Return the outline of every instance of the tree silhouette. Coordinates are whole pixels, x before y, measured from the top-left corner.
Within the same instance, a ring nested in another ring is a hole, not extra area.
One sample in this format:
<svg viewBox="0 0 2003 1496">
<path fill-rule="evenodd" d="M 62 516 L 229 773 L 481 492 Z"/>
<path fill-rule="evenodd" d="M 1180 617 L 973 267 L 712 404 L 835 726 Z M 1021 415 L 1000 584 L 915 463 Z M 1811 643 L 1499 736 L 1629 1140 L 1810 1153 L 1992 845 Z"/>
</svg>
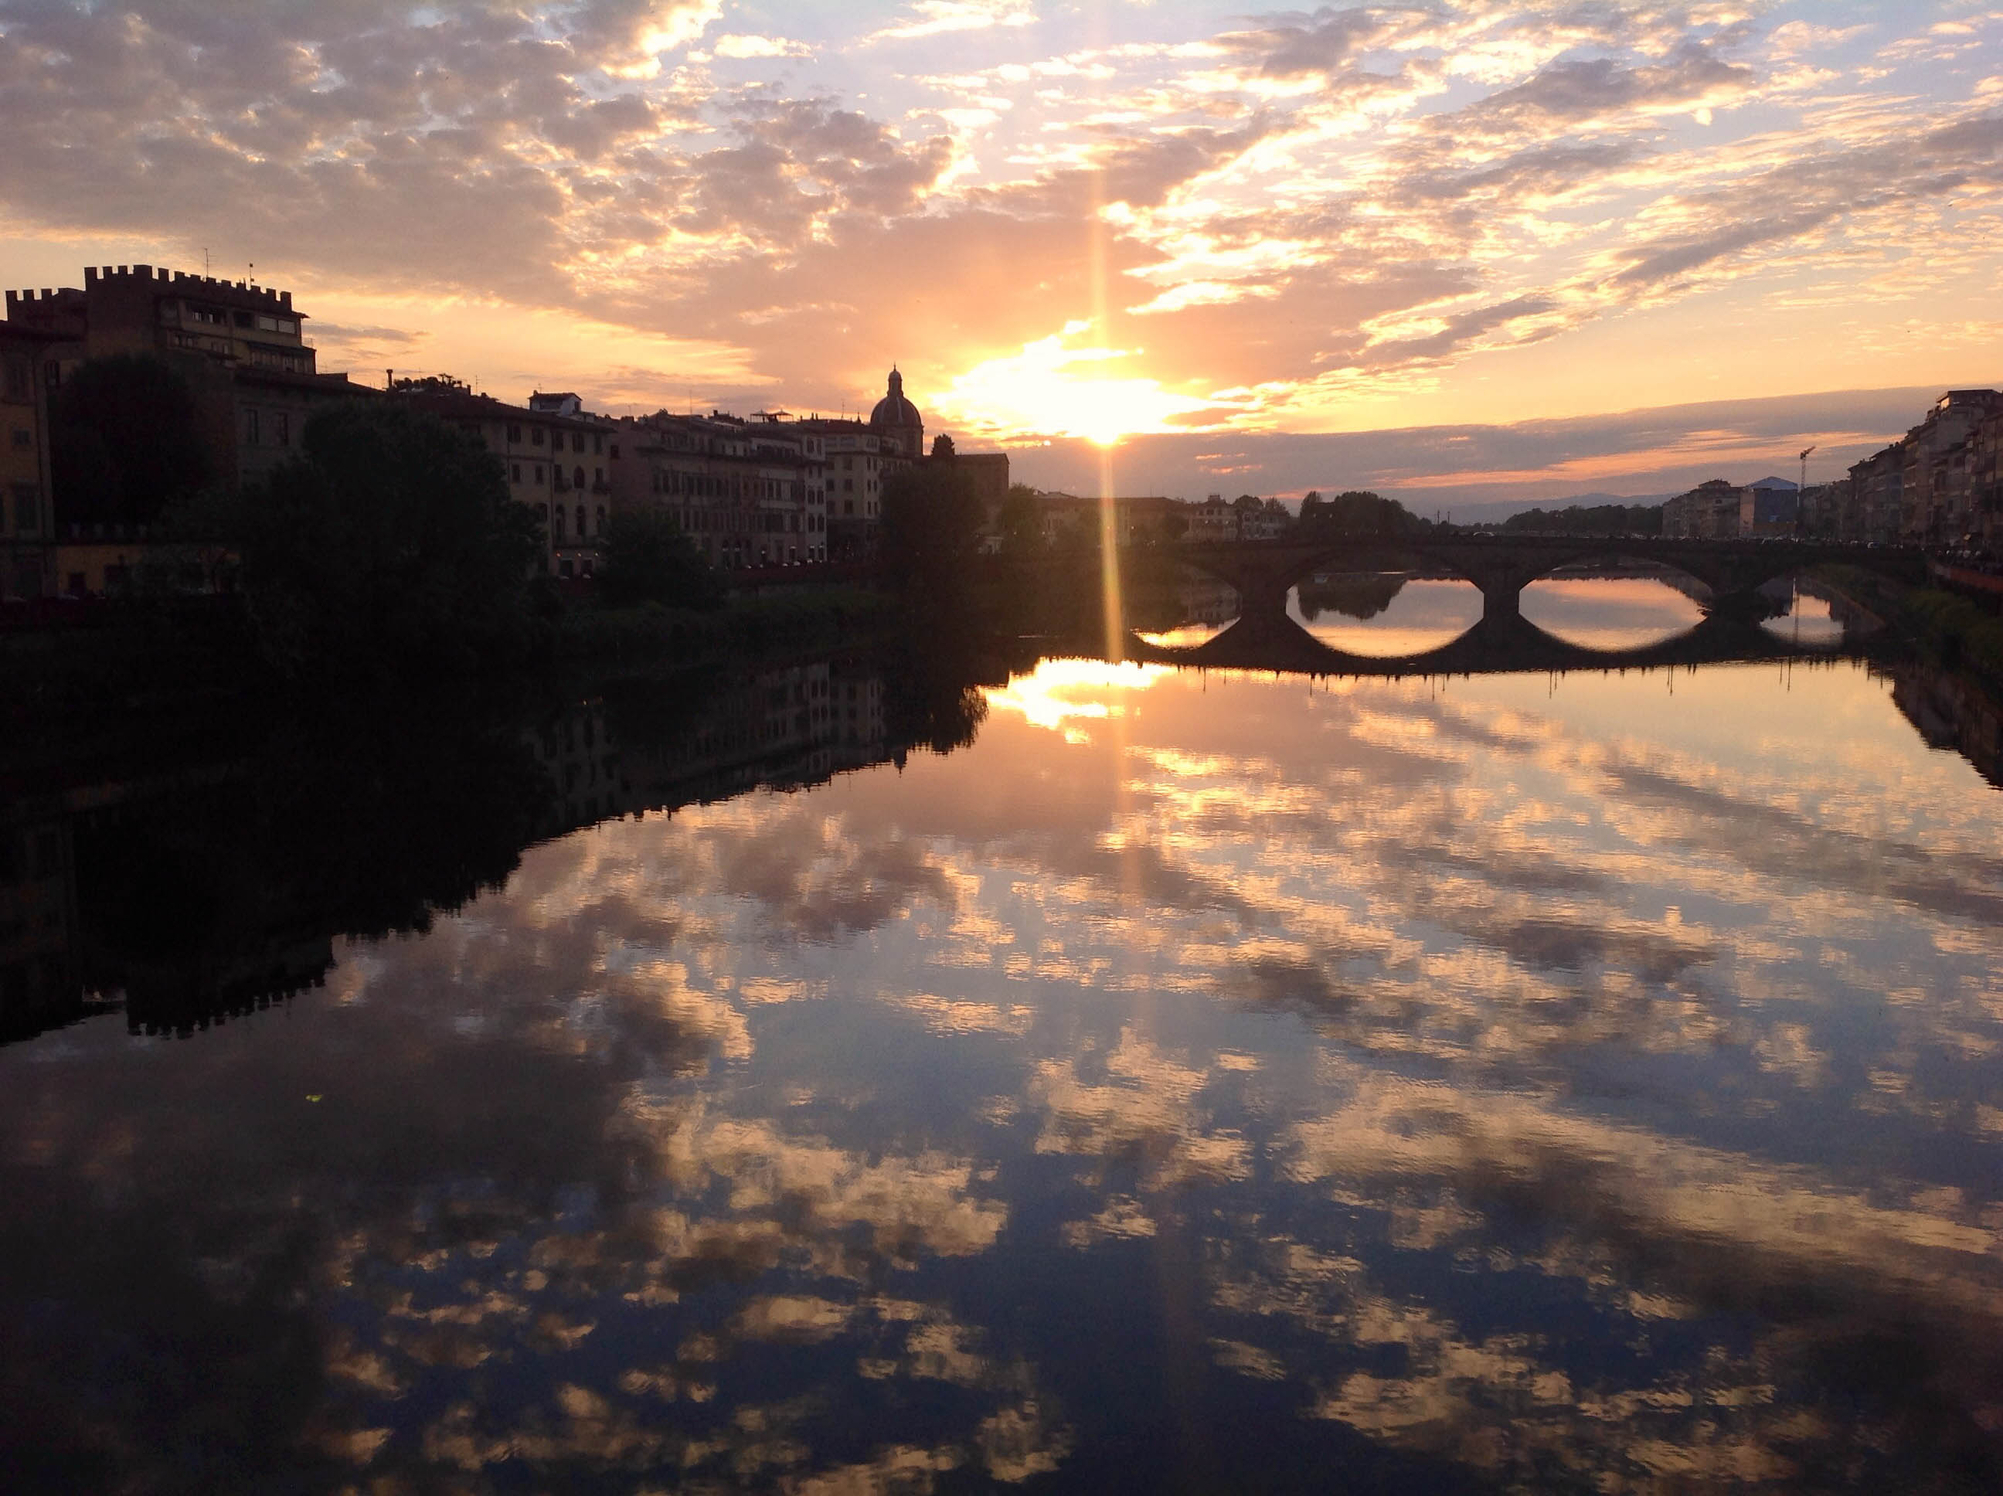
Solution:
<svg viewBox="0 0 2003 1496">
<path fill-rule="evenodd" d="M 151 525 L 167 507 L 184 504 L 216 476 L 200 434 L 200 409 L 191 388 L 179 372 L 158 357 L 119 355 L 85 361 L 59 389 L 52 414 L 51 449 L 56 516 L 59 524 Z"/>
</svg>

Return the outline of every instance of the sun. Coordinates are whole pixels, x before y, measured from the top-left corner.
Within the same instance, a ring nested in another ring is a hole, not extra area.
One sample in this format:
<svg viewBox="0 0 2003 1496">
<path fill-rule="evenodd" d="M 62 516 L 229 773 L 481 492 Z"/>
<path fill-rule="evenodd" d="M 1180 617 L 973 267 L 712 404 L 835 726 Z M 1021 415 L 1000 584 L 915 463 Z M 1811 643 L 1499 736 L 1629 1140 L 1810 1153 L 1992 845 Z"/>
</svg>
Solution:
<svg viewBox="0 0 2003 1496">
<path fill-rule="evenodd" d="M 1101 346 L 1066 347 L 1066 338 L 1079 330 L 1075 323 L 1065 333 L 1024 345 L 1019 354 L 987 360 L 955 378 L 938 402 L 951 414 L 998 436 L 1078 437 L 1106 449 L 1136 434 L 1202 429 L 1179 419 L 1209 408 L 1212 402 L 1165 389 L 1157 379 L 1136 375 L 1118 378 L 1105 371 L 1109 366 L 1132 363 L 1144 350 L 1111 349 Z"/>
</svg>

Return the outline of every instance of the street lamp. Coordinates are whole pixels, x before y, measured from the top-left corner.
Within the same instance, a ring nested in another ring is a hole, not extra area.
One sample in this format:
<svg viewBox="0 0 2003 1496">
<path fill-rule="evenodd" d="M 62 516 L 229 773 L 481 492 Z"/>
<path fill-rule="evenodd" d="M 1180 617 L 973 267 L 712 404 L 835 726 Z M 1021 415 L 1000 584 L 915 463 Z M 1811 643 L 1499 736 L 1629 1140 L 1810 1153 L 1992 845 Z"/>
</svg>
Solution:
<svg viewBox="0 0 2003 1496">
<path fill-rule="evenodd" d="M 1817 448 L 1814 444 L 1799 454 L 1800 470 L 1800 479 L 1797 495 L 1797 535 L 1805 534 L 1807 509 L 1806 500 L 1806 465 L 1809 457 Z"/>
</svg>

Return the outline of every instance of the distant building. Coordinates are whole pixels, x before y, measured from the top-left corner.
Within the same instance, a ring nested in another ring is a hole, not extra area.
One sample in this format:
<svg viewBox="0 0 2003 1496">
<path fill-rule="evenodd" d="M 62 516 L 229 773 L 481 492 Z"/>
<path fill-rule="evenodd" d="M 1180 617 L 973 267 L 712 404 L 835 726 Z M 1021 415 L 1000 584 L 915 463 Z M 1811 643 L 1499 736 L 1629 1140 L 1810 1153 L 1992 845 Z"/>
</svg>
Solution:
<svg viewBox="0 0 2003 1496">
<path fill-rule="evenodd" d="M 1666 501 L 1663 507 L 1663 536 L 1672 539 L 1717 539 L 1739 536 L 1742 522 L 1749 522 L 1756 502 L 1750 489 L 1742 489 L 1722 479 L 1713 479 L 1686 493 Z"/>
<path fill-rule="evenodd" d="M 1221 494 L 1210 494 L 1206 500 L 1191 511 L 1184 538 L 1187 543 L 1208 543 L 1234 541 L 1239 538 L 1239 515 L 1235 508 L 1224 500 Z"/>
<path fill-rule="evenodd" d="M 873 408 L 868 425 L 889 444 L 883 449 L 915 462 L 925 454 L 923 421 L 919 411 L 905 395 L 902 374 L 894 366 L 888 375 L 886 395 Z"/>
<path fill-rule="evenodd" d="M 1042 534 L 1046 543 L 1054 543 L 1067 534 L 1097 544 L 1105 506 L 1111 505 L 1116 546 L 1124 547 L 1167 540 L 1167 521 L 1176 504 L 1165 496 L 1116 496 L 1109 500 L 1060 492 L 1039 492 L 1037 496 Z"/>
<path fill-rule="evenodd" d="M 1255 496 L 1246 495 L 1235 501 L 1233 506 L 1238 522 L 1238 538 L 1247 541 L 1267 541 L 1282 538 L 1292 526 L 1292 515 L 1278 499 L 1261 500 Z"/>
<path fill-rule="evenodd" d="M 1741 535 L 1774 535 L 1795 533 L 1800 513 L 1800 497 L 1797 483 L 1776 477 L 1769 477 L 1757 481 L 1741 490 L 1740 524 L 1737 533 Z"/>
</svg>

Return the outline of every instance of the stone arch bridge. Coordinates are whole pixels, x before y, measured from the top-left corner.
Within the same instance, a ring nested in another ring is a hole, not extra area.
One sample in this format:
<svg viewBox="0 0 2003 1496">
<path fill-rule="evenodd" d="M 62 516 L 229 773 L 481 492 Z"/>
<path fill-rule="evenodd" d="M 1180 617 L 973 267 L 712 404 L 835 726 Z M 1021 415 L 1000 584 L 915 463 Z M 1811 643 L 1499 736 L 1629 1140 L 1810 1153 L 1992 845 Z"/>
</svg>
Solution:
<svg viewBox="0 0 2003 1496">
<path fill-rule="evenodd" d="M 1739 611 L 1765 583 L 1815 565 L 1850 564 L 1913 583 L 1926 579 L 1925 554 L 1914 549 L 1785 540 L 1675 540 L 1647 538 L 1487 535 L 1456 534 L 1442 537 L 1339 537 L 1316 541 L 1234 542 L 1183 546 L 1178 553 L 1184 562 L 1231 585 L 1241 596 L 1241 621 L 1258 623 L 1284 617 L 1288 590 L 1320 571 L 1443 571 L 1474 584 L 1483 594 L 1485 619 L 1499 621 L 1519 616 L 1522 588 L 1560 568 L 1588 562 L 1648 562 L 1682 571 L 1711 590 L 1711 613 Z"/>
<path fill-rule="evenodd" d="M 1642 667 L 1828 655 L 1828 649 L 1794 649 L 1757 626 L 1767 612 L 1757 590 L 1768 582 L 1820 564 L 1852 564 L 1904 582 L 1921 582 L 1927 575 L 1926 557 L 1916 549 L 1776 540 L 1697 541 L 1629 538 L 1453 535 L 1446 537 L 1345 537 L 1319 541 L 1242 542 L 1183 546 L 1178 553 L 1188 564 L 1231 585 L 1242 599 L 1239 620 L 1204 644 L 1189 649 L 1151 645 L 1136 636 L 1126 641 L 1130 657 L 1230 667 L 1347 674 L 1484 673 L 1500 670 L 1560 670 L 1614 665 Z M 1457 576 L 1479 587 L 1484 599 L 1483 619 L 1461 639 L 1419 656 L 1396 659 L 1347 655 L 1311 637 L 1285 611 L 1289 588 L 1319 571 L 1423 571 Z M 1703 584 L 1711 594 L 1703 624 L 1689 634 L 1634 650 L 1604 653 L 1558 640 L 1521 618 L 1521 589 L 1562 567 L 1595 562 L 1650 562 L 1675 569 Z"/>
</svg>

